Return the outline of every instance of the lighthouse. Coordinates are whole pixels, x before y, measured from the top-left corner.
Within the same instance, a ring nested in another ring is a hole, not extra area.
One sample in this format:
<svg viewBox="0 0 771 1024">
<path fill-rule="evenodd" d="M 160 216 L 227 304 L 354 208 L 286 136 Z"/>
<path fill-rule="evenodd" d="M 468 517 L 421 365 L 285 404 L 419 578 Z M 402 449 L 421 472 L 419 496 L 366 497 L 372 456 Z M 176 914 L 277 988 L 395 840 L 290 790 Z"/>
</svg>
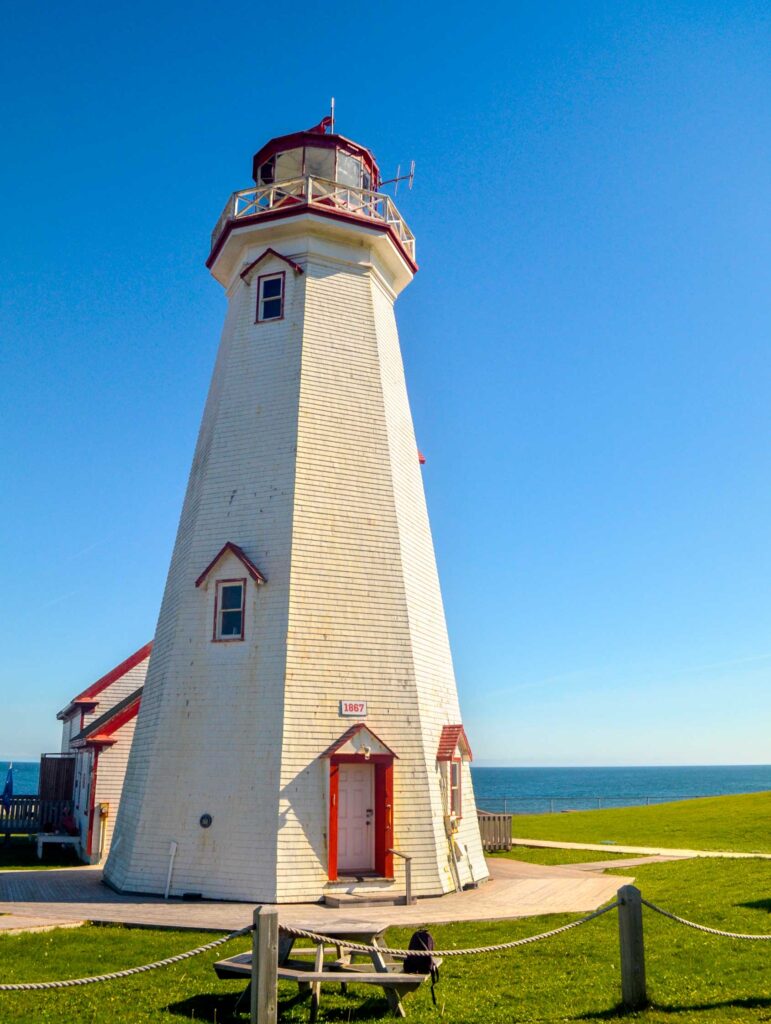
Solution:
<svg viewBox="0 0 771 1024">
<path fill-rule="evenodd" d="M 403 894 L 405 857 L 410 859 L 414 895 L 438 896 L 486 878 L 470 772 L 471 748 L 462 723 L 393 306 L 417 270 L 414 237 L 389 195 L 383 194 L 378 166 L 370 150 L 321 126 L 270 140 L 253 158 L 254 185 L 231 196 L 213 231 L 207 266 L 226 292 L 227 310 L 168 573 L 105 877 L 117 890 L 265 902 L 315 902 L 335 894 Z"/>
</svg>

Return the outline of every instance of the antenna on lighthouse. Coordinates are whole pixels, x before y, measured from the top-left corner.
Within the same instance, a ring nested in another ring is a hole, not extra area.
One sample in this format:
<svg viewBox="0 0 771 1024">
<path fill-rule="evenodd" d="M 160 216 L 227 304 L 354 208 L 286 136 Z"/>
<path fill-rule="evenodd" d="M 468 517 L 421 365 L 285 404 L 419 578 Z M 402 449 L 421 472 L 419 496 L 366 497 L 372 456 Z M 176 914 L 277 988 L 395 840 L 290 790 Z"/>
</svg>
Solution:
<svg viewBox="0 0 771 1024">
<path fill-rule="evenodd" d="M 393 178 L 381 182 L 381 187 L 387 184 L 394 183 L 394 197 L 398 192 L 398 185 L 400 181 L 407 180 L 409 191 L 413 188 L 415 172 L 415 160 L 411 160 L 409 174 L 401 175 L 401 164 L 397 166 L 396 174 Z"/>
<path fill-rule="evenodd" d="M 335 129 L 335 99 L 334 97 L 331 98 L 330 117 L 330 133 L 334 135 Z"/>
</svg>

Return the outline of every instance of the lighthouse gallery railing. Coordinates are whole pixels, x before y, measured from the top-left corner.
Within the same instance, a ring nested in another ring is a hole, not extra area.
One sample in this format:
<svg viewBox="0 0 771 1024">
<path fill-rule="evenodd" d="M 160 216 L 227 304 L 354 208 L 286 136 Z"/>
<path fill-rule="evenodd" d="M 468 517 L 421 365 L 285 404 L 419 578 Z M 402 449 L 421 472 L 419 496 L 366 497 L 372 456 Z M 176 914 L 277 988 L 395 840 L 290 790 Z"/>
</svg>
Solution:
<svg viewBox="0 0 771 1024">
<path fill-rule="evenodd" d="M 389 195 L 347 185 L 327 179 L 305 176 L 234 192 L 229 198 L 212 233 L 211 244 L 212 250 L 228 222 L 256 216 L 271 211 L 288 209 L 295 205 L 304 204 L 336 209 L 342 212 L 386 224 L 395 234 L 411 258 L 415 259 L 415 238 Z"/>
</svg>

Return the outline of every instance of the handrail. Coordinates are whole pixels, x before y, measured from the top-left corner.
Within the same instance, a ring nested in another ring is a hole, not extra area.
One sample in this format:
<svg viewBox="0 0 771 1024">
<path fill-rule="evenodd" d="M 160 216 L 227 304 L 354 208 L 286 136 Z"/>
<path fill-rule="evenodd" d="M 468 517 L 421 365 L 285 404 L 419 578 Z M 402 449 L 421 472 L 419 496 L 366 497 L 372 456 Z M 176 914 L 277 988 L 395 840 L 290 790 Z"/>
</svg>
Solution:
<svg viewBox="0 0 771 1024">
<path fill-rule="evenodd" d="M 389 849 L 386 852 L 397 856 L 405 861 L 405 905 L 411 905 L 415 902 L 412 896 L 411 867 L 412 856 L 399 851 L 395 849 Z"/>
<path fill-rule="evenodd" d="M 345 213 L 386 224 L 394 233 L 411 258 L 415 258 L 415 238 L 389 195 L 331 180 L 308 175 L 241 190 L 230 195 L 210 237 L 212 251 L 228 222 L 256 216 L 279 209 L 288 209 L 295 205 L 318 206 L 327 209 L 331 206 Z"/>
</svg>

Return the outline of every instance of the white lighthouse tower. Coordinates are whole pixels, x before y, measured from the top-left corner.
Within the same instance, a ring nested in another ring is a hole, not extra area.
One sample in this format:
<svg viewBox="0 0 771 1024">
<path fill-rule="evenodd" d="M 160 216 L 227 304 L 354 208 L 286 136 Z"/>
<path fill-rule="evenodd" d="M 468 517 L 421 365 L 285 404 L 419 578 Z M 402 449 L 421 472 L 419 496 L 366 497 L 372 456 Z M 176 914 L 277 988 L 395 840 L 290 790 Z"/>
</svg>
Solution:
<svg viewBox="0 0 771 1024">
<path fill-rule="evenodd" d="M 182 510 L 106 873 L 109 883 L 123 891 L 182 894 L 266 902 L 316 901 L 336 891 L 402 890 L 404 861 L 393 850 L 412 858 L 413 892 L 435 896 L 486 877 L 468 762 L 472 755 L 463 729 L 393 308 L 395 299 L 417 271 L 413 236 L 391 199 L 380 192 L 380 173 L 370 150 L 319 127 L 272 140 L 253 157 L 255 186 L 232 195 L 214 230 L 208 266 L 227 292 L 228 310 Z"/>
</svg>

